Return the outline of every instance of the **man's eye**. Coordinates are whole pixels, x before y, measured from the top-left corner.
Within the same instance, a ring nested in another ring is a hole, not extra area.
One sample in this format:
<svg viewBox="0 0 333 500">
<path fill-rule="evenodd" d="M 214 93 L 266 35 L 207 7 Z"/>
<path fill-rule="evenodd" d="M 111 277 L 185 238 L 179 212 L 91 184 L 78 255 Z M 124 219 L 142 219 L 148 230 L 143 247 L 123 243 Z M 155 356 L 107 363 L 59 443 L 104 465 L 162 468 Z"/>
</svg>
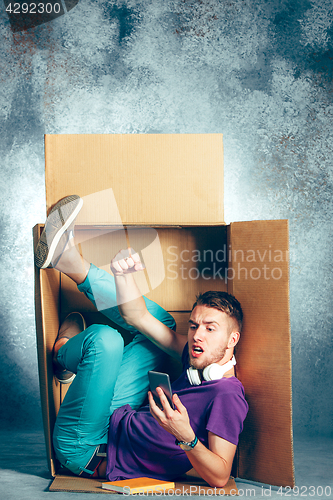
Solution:
<svg viewBox="0 0 333 500">
<path fill-rule="evenodd" d="M 196 326 L 192 325 L 190 325 L 189 329 L 190 327 L 190 330 L 196 330 Z"/>
<path fill-rule="evenodd" d="M 206 329 L 210 332 L 213 332 L 215 330 L 212 328 L 208 328 Z"/>
</svg>

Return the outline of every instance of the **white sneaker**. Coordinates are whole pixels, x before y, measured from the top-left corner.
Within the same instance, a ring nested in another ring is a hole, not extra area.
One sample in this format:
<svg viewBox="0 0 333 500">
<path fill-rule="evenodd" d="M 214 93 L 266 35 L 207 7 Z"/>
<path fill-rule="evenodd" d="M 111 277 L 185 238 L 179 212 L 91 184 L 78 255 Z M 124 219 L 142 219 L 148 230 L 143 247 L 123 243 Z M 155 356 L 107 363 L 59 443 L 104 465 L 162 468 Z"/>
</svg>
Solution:
<svg viewBox="0 0 333 500">
<path fill-rule="evenodd" d="M 46 220 L 44 229 L 37 244 L 35 252 L 35 263 L 38 268 L 44 269 L 50 266 L 52 267 L 52 260 L 55 258 L 60 257 L 63 250 L 71 236 L 69 233 L 65 241 L 63 248 L 56 252 L 59 243 L 61 238 L 72 224 L 82 207 L 83 201 L 78 195 L 71 195 L 60 200 L 51 210 Z"/>
</svg>

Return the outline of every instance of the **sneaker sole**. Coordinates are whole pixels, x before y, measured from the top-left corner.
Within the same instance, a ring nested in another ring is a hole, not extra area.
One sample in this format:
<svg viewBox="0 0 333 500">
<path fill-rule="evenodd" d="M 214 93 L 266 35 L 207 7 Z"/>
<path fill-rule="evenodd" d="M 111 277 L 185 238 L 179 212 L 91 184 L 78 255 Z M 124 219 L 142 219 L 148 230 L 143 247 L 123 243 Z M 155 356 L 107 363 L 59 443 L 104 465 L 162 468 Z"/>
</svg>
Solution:
<svg viewBox="0 0 333 500">
<path fill-rule="evenodd" d="M 54 374 L 55 378 L 57 379 L 60 384 L 69 384 L 75 379 L 76 375 L 77 374 L 72 373 L 70 378 L 65 379 L 67 378 L 61 378 L 61 377 Z M 69 373 L 71 373 L 70 371 Z"/>
<path fill-rule="evenodd" d="M 75 219 L 83 205 L 83 200 L 77 196 L 73 195 L 63 199 L 58 202 L 50 213 L 46 221 L 45 226 L 40 239 L 37 245 L 35 255 L 35 265 L 41 269 L 47 268 L 50 264 L 57 246 L 61 237 Z M 46 235 L 48 222 L 51 226 L 52 215 L 57 211 L 59 212 L 59 219 L 58 221 L 61 225 L 54 235 L 50 245 L 48 244 Z M 70 203 L 72 203 L 78 199 L 78 203 L 72 212 L 67 217 L 62 225 L 61 219 L 63 219 L 61 209 Z"/>
</svg>

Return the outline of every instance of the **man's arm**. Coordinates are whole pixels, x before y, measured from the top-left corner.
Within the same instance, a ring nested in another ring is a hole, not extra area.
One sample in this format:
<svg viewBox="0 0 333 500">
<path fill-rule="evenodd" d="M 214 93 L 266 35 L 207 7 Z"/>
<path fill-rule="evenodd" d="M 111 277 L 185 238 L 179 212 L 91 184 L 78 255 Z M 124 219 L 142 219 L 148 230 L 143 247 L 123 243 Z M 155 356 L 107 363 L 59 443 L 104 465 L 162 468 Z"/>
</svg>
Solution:
<svg viewBox="0 0 333 500">
<path fill-rule="evenodd" d="M 209 449 L 207 448 L 199 441 L 193 450 L 186 452 L 189 459 L 194 468 L 206 482 L 215 487 L 221 487 L 225 486 L 230 476 L 233 461 L 237 446 L 210 432 L 208 433 Z"/>
<path fill-rule="evenodd" d="M 209 449 L 199 441 L 193 449 L 185 452 L 193 467 L 204 480 L 213 487 L 224 487 L 230 476 L 234 456 L 236 449 L 235 445 L 210 432 L 208 434 Z M 171 408 L 162 390 L 159 387 L 157 390 L 163 406 L 163 411 L 158 408 L 150 392 L 148 394 L 151 413 L 163 429 L 175 436 L 176 440 L 189 442 L 193 441 L 195 434 L 190 424 L 188 414 L 186 409 L 176 394 L 173 395 L 173 402 L 176 408 L 175 411 Z"/>
<path fill-rule="evenodd" d="M 133 277 L 133 273 L 144 269 L 139 257 L 135 252 L 130 249 L 119 252 L 111 262 L 110 266 L 115 279 L 117 294 L 117 302 L 119 311 L 125 322 L 134 327 L 165 351 L 177 358 L 181 357 L 183 349 L 187 341 L 187 336 L 180 335 L 152 316 L 147 309 L 145 302 L 137 286 Z"/>
</svg>

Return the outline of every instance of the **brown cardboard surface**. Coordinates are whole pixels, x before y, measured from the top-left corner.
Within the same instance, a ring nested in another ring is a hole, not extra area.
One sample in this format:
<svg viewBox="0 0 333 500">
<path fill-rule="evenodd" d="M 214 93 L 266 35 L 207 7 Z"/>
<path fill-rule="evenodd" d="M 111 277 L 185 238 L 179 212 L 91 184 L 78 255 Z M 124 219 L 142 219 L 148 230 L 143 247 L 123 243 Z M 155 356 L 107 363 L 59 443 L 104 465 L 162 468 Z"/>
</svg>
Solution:
<svg viewBox="0 0 333 500">
<path fill-rule="evenodd" d="M 107 480 L 97 479 L 83 478 L 71 476 L 65 476 L 57 475 L 48 489 L 52 491 L 89 492 L 94 493 L 119 494 L 119 493 L 108 490 L 102 489 L 101 484 Z M 227 484 L 222 488 L 217 488 L 215 490 L 202 481 L 194 479 L 175 483 L 175 495 L 179 496 L 182 495 L 205 495 L 209 496 L 216 495 L 230 495 L 234 496 L 238 495 L 238 490 L 233 477 L 230 477 Z M 152 496 L 150 493 L 148 496 Z M 161 496 L 157 494 L 156 496 Z"/>
<path fill-rule="evenodd" d="M 286 221 L 259 221 L 253 222 L 232 223 L 229 232 L 229 241 L 225 240 L 225 227 L 221 226 L 205 228 L 157 228 L 165 259 L 165 246 L 174 245 L 178 250 L 172 250 L 179 261 L 180 249 L 188 250 L 183 256 L 186 260 L 200 243 L 206 250 L 215 238 L 222 249 L 226 246 L 230 257 L 235 258 L 227 265 L 236 272 L 234 279 L 228 281 L 228 291 L 235 294 L 242 304 L 245 316 L 243 333 L 236 353 L 237 361 L 237 374 L 245 387 L 250 409 L 240 440 L 238 459 L 238 473 L 239 477 L 277 485 L 294 485 L 291 428 L 291 386 L 288 277 L 288 229 Z M 106 322 L 104 318 L 66 276 L 57 277 L 57 272 L 49 269 L 36 273 L 36 311 L 36 319 L 40 314 L 43 321 L 37 320 L 37 328 L 42 401 L 48 456 L 52 473 L 56 471 L 51 442 L 51 434 L 58 407 L 67 389 L 53 382 L 51 359 L 52 346 L 56 337 L 59 321 L 70 311 L 79 310 L 89 317 L 89 322 Z M 204 286 L 208 289 L 213 288 L 212 281 L 177 279 L 160 285 L 166 296 L 157 289 L 152 291 L 171 312 L 176 319 L 179 333 L 186 335 L 190 310 L 196 294 Z M 118 245 L 122 237 L 103 228 L 103 237 L 81 238 L 81 249 L 90 253 L 94 261 L 94 246 L 99 265 L 104 261 L 104 252 L 109 253 L 114 237 Z M 276 270 L 274 276 L 280 279 L 257 279 L 258 269 L 263 270 L 266 264 L 266 273 L 275 268 L 281 268 L 282 275 Z M 176 376 L 179 372 L 179 367 L 170 360 L 164 370 Z M 272 265 L 271 261 L 276 250 L 282 253 L 282 260 Z M 135 237 L 136 228 L 132 228 L 131 238 Z M 224 280 L 220 279 L 221 289 L 225 288 Z M 202 261 L 194 263 L 201 270 Z M 189 266 L 195 265 L 191 258 Z M 174 305 L 180 306 L 173 312 Z M 247 272 L 250 279 L 244 279 Z M 253 250 L 256 256 L 253 263 Z"/>
<path fill-rule="evenodd" d="M 284 220 L 268 221 L 237 222 L 230 225 L 229 241 L 232 261 L 228 263 L 234 278 L 229 280 L 229 291 L 235 295 L 242 304 L 244 315 L 244 326 L 240 342 L 236 349 L 237 367 L 237 376 L 243 383 L 250 409 L 240 438 L 238 472 L 239 477 L 276 485 L 294 485 L 292 434 L 291 379 L 291 347 L 289 319 L 289 288 L 288 221 Z"/>
<path fill-rule="evenodd" d="M 203 135 L 93 135 L 65 135 L 45 136 L 47 209 L 64 196 L 75 193 L 84 197 L 84 206 L 77 220 L 81 225 L 76 233 L 78 247 L 86 258 L 109 272 L 110 258 L 121 248 L 127 248 L 127 240 L 141 255 L 146 265 L 145 273 L 137 273 L 141 291 L 171 312 L 177 320 L 179 333 L 186 334 L 188 317 L 197 292 L 212 289 L 227 290 L 225 274 L 229 265 L 230 275 L 235 274 L 228 282 L 228 291 L 236 295 L 242 304 L 245 313 L 244 330 L 237 351 L 237 373 L 245 387 L 250 408 L 240 440 L 238 459 L 238 477 L 279 485 L 294 485 L 291 425 L 291 377 L 288 278 L 288 259 L 283 259 L 272 266 L 271 255 L 275 250 L 288 251 L 288 221 L 265 221 L 232 223 L 228 230 L 223 224 L 223 209 L 222 135 L 218 134 Z M 52 349 L 60 321 L 72 310 L 82 311 L 90 322 L 104 322 L 103 318 L 69 279 L 51 269 L 36 272 L 36 322 L 41 396 L 48 459 L 51 473 L 56 474 L 57 464 L 53 454 L 51 436 L 57 411 L 67 389 L 54 382 L 52 371 Z M 179 367 L 170 362 L 167 368 L 176 374 Z M 42 227 L 35 226 L 34 235 L 35 243 Z M 265 275 L 276 268 L 275 274 L 266 280 Z M 251 260 L 251 250 L 256 260 Z M 211 261 L 209 251 L 214 255 Z"/>
<path fill-rule="evenodd" d="M 140 255 L 146 267 L 146 272 L 136 273 L 135 278 L 142 293 L 169 311 L 186 311 L 191 309 L 198 291 L 217 290 L 226 290 L 227 242 L 226 226 L 178 227 L 159 228 L 150 227 L 126 227 L 129 243 Z M 82 253 L 86 260 L 110 273 L 110 261 L 119 250 L 128 247 L 124 228 L 116 230 L 112 227 L 96 228 L 83 228 L 82 226 L 75 231 L 76 242 L 80 242 Z M 78 308 L 83 311 L 94 311 L 94 306 L 77 289 L 75 284 L 64 275 L 61 280 L 62 312 L 63 316 Z"/>
<path fill-rule="evenodd" d="M 85 223 L 109 223 L 161 224 L 172 225 L 176 224 L 193 225 L 222 223 L 224 219 L 223 212 L 223 143 L 221 134 L 135 134 L 119 135 L 113 134 L 95 135 L 45 135 L 46 174 L 46 188 L 47 210 L 60 199 L 70 194 L 77 194 L 85 198 L 85 205 L 90 209 L 81 213 Z"/>
<path fill-rule="evenodd" d="M 171 313 L 175 320 L 177 325 L 177 332 L 178 334 L 187 336 L 189 324 L 188 323 L 191 312 L 192 311 L 186 311 L 184 312 L 171 312 Z"/>
<path fill-rule="evenodd" d="M 55 380 L 53 376 L 52 365 L 52 355 L 53 345 L 59 329 L 60 291 L 60 274 L 56 271 L 52 269 L 41 271 L 35 267 L 35 306 L 38 360 L 41 402 L 48 464 L 52 475 L 56 473 L 56 467 L 52 444 L 52 434 L 56 416 L 60 405 L 61 398 L 59 384 Z M 42 226 L 38 225 L 34 227 L 34 246 L 35 246 L 41 233 Z"/>
</svg>

